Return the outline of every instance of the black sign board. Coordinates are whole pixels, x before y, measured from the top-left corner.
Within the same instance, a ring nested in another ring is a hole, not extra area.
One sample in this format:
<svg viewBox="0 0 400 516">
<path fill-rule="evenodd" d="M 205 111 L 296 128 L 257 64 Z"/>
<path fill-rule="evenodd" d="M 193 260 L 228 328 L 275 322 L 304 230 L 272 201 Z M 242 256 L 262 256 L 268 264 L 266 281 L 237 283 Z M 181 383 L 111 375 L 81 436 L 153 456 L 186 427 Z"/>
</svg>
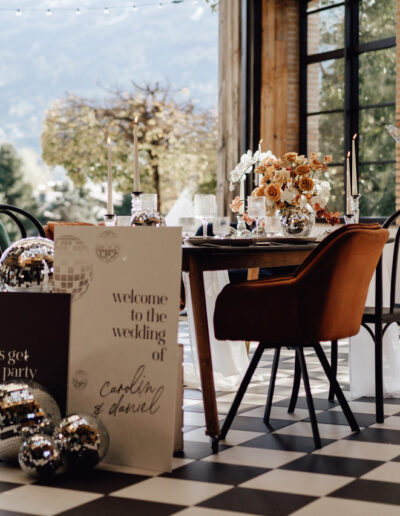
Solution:
<svg viewBox="0 0 400 516">
<path fill-rule="evenodd" d="M 30 380 L 41 384 L 49 391 L 59 404 L 63 416 L 66 410 L 68 371 L 70 308 L 70 294 L 29 293 L 19 293 L 0 292 L 0 383 L 11 380 L 22 381 Z"/>
</svg>

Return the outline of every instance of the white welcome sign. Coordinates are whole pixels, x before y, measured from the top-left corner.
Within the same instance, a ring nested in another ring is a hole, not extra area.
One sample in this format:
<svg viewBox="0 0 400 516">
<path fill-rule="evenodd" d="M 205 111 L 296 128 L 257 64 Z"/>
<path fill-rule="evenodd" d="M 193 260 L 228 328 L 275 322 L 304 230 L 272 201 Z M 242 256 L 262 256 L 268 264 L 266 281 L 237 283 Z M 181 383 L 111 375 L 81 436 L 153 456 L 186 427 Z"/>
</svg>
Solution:
<svg viewBox="0 0 400 516">
<path fill-rule="evenodd" d="M 72 293 L 68 398 L 68 412 L 83 412 L 95 414 L 103 421 L 110 434 L 110 449 L 105 459 L 106 463 L 160 471 L 171 470 L 174 435 L 174 415 L 177 386 L 177 342 L 181 257 L 181 228 L 151 228 L 68 226 L 57 226 L 55 234 L 55 287 L 58 292 Z"/>
</svg>

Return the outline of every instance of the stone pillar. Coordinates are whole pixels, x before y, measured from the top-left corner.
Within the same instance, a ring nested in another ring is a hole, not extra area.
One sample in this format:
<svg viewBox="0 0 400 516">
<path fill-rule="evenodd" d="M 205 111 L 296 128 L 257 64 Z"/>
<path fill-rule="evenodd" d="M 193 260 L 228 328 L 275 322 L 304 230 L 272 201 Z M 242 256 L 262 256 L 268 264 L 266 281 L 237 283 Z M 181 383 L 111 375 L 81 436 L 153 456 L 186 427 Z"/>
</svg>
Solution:
<svg viewBox="0 0 400 516">
<path fill-rule="evenodd" d="M 240 130 L 241 124 L 240 120 L 241 82 L 240 78 L 241 64 L 241 0 L 220 0 L 219 5 L 219 85 L 218 104 L 219 120 L 218 153 L 217 194 L 218 213 L 221 215 L 227 212 L 228 205 L 233 194 L 229 191 L 229 180 L 230 172 L 236 165 L 240 156 Z"/>
</svg>

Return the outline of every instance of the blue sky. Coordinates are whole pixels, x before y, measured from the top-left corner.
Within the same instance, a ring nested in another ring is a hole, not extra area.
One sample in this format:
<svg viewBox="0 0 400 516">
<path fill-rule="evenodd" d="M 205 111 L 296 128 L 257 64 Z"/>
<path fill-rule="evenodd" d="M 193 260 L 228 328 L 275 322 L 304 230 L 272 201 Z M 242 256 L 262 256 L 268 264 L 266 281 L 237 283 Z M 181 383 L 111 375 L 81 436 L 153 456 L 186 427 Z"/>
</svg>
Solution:
<svg viewBox="0 0 400 516">
<path fill-rule="evenodd" d="M 201 107 L 216 108 L 218 71 L 218 15 L 201 1 L 189 0 L 173 6 L 167 0 L 162 8 L 158 7 L 159 0 L 104 1 L 92 0 L 0 0 L 0 142 L 9 141 L 31 159 L 40 155 L 40 132 L 44 111 L 53 100 L 63 97 L 68 92 L 91 98 L 101 98 L 109 88 L 128 89 L 131 79 L 138 83 L 160 81 L 186 93 Z M 46 16 L 45 9 L 53 9 L 51 16 Z M 22 16 L 16 16 L 16 8 L 22 9 Z M 103 10 L 106 5 L 110 13 L 106 16 Z M 82 11 L 80 15 L 74 14 L 77 7 Z M 137 12 L 131 9 L 134 3 L 138 6 Z M 33 8 L 42 9 L 41 11 L 27 11 Z M 61 7 L 72 10 L 58 11 Z"/>
</svg>

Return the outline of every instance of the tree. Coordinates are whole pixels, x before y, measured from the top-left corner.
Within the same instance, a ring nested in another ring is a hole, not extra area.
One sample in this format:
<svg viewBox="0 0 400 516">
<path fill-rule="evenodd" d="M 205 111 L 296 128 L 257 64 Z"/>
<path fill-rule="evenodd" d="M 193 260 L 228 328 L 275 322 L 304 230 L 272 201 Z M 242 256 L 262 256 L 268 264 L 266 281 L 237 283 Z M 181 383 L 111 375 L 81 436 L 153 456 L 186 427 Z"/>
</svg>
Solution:
<svg viewBox="0 0 400 516">
<path fill-rule="evenodd" d="M 10 144 L 0 144 L 0 204 L 9 204 L 25 210 L 29 212 L 33 215 L 38 218 L 38 206 L 32 196 L 32 188 L 30 184 L 25 181 L 23 174 L 23 167 L 21 158 L 19 157 L 15 148 Z M 14 222 L 7 217 L 3 217 L 2 221 L 6 228 L 11 240 L 18 238 L 19 232 Z M 27 230 L 30 225 L 30 221 L 23 221 L 27 223 Z"/>
<path fill-rule="evenodd" d="M 141 190 L 157 192 L 161 208 L 164 212 L 187 183 L 193 181 L 200 184 L 208 182 L 215 176 L 217 159 L 216 147 L 217 143 L 216 116 L 209 111 L 196 109 L 191 101 L 177 101 L 174 94 L 169 87 L 162 88 L 159 84 L 140 86 L 133 83 L 133 92 L 110 91 L 108 98 L 103 101 L 90 100 L 71 95 L 54 103 L 45 114 L 42 135 L 42 153 L 44 162 L 51 166 L 62 165 L 76 186 L 83 186 L 88 179 L 97 182 L 105 182 L 107 174 L 107 154 L 106 141 L 109 136 L 112 144 L 113 177 L 115 188 L 123 193 L 129 193 L 133 188 L 133 137 L 134 121 L 137 116 L 141 175 Z"/>
<path fill-rule="evenodd" d="M 50 201 L 44 208 L 44 214 L 47 220 L 76 221 L 97 222 L 99 218 L 99 212 L 101 208 L 96 200 L 85 187 L 80 187 L 75 188 L 71 181 L 64 181 L 60 186 L 54 189 L 57 195 L 54 200 Z"/>
</svg>

